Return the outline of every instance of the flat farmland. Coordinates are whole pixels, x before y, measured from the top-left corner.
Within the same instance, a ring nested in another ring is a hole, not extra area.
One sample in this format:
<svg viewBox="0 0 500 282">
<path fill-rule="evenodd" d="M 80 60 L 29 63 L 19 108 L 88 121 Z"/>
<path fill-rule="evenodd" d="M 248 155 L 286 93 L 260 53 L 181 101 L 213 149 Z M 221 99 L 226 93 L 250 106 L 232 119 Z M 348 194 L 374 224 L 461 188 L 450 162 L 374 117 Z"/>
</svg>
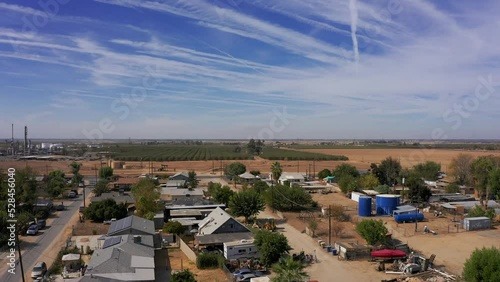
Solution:
<svg viewBox="0 0 500 282">
<path fill-rule="evenodd" d="M 403 167 L 411 167 L 421 162 L 430 161 L 434 161 L 441 164 L 442 168 L 445 172 L 448 171 L 451 160 L 456 156 L 462 153 L 471 155 L 475 157 L 482 156 L 493 155 L 500 156 L 500 150 L 490 151 L 466 150 L 440 149 L 401 149 L 397 148 L 373 149 L 368 149 L 360 148 L 358 149 L 292 149 L 294 150 L 333 155 L 346 155 L 350 160 L 347 162 L 359 168 L 369 168 L 371 163 L 379 163 L 386 158 L 390 156 L 394 158 L 399 159 Z"/>
</svg>

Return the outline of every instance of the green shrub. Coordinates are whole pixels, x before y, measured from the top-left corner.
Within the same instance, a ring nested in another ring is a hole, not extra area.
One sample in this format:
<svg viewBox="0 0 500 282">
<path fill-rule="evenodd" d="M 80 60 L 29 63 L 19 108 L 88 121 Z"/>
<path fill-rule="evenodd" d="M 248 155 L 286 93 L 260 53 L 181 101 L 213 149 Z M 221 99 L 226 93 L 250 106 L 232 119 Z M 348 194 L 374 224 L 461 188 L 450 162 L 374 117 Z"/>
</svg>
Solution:
<svg viewBox="0 0 500 282">
<path fill-rule="evenodd" d="M 201 269 L 209 269 L 220 268 L 224 265 L 225 261 L 225 258 L 220 255 L 212 253 L 202 253 L 197 256 L 197 258 L 196 263 L 198 268 Z"/>
</svg>

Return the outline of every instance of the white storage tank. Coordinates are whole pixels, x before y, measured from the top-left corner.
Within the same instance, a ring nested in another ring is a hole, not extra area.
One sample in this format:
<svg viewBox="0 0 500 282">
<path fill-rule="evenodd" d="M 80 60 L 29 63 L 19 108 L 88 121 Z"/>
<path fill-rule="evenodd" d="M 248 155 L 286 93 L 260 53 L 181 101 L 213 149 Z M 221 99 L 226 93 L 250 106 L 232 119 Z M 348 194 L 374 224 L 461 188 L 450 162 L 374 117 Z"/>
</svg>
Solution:
<svg viewBox="0 0 500 282">
<path fill-rule="evenodd" d="M 351 195 L 351 200 L 356 201 L 354 202 L 359 202 L 359 197 L 361 196 L 365 196 L 364 194 L 357 192 L 352 192 Z"/>
</svg>

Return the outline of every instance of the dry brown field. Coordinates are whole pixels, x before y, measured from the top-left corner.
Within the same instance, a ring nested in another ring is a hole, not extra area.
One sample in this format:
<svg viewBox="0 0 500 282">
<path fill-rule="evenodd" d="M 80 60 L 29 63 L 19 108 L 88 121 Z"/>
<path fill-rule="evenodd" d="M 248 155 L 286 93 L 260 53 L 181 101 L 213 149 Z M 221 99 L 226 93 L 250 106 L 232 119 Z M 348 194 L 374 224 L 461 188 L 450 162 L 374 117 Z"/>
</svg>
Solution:
<svg viewBox="0 0 500 282">
<path fill-rule="evenodd" d="M 399 159 L 403 167 L 411 167 L 419 163 L 427 161 L 434 161 L 441 164 L 442 168 L 446 173 L 449 169 L 451 159 L 462 153 L 471 155 L 475 157 L 491 155 L 500 156 L 500 151 L 457 150 L 449 149 L 299 149 L 299 151 L 303 151 L 333 155 L 346 155 L 350 160 L 347 162 L 361 169 L 369 167 L 371 163 L 379 163 L 386 158 L 390 156 L 394 158 Z"/>
</svg>

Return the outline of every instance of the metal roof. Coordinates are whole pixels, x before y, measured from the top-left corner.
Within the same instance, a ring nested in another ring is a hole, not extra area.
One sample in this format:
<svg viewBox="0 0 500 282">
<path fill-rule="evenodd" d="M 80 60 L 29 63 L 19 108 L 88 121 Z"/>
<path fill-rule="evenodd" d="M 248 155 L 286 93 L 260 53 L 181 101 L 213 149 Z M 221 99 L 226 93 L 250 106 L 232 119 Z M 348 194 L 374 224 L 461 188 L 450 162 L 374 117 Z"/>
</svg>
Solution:
<svg viewBox="0 0 500 282">
<path fill-rule="evenodd" d="M 130 233 L 133 234 L 134 229 L 135 230 L 147 233 L 153 235 L 155 234 L 154 222 L 143 218 L 132 215 L 128 217 L 112 222 L 108 230 L 108 235 L 111 236 L 128 229 L 131 229 Z"/>
<path fill-rule="evenodd" d="M 254 236 L 252 232 L 238 232 L 236 233 L 224 233 L 220 234 L 200 235 L 195 235 L 195 237 L 199 244 L 203 245 L 222 244 L 227 242 L 231 242 L 241 240 L 248 240 L 253 239 L 253 235 Z"/>
<path fill-rule="evenodd" d="M 203 190 L 198 188 L 191 190 L 187 189 L 173 188 L 162 188 L 161 194 L 163 195 L 180 196 L 184 196 L 188 197 L 188 195 L 191 196 L 202 196 L 204 195 Z"/>
<path fill-rule="evenodd" d="M 120 239 L 119 243 L 110 247 L 101 249 L 96 249 L 93 254 L 89 263 L 85 277 L 82 281 L 96 281 L 87 279 L 91 275 L 95 278 L 107 278 L 122 281 L 154 281 L 154 249 L 152 244 L 153 236 L 149 235 L 141 235 L 141 243 L 134 243 L 134 235 L 123 235 L 116 237 Z M 149 270 L 145 272 L 141 270 Z"/>
<path fill-rule="evenodd" d="M 247 179 L 254 179 L 258 178 L 254 175 L 248 172 L 246 172 L 244 173 L 239 175 L 240 178 Z"/>
</svg>

